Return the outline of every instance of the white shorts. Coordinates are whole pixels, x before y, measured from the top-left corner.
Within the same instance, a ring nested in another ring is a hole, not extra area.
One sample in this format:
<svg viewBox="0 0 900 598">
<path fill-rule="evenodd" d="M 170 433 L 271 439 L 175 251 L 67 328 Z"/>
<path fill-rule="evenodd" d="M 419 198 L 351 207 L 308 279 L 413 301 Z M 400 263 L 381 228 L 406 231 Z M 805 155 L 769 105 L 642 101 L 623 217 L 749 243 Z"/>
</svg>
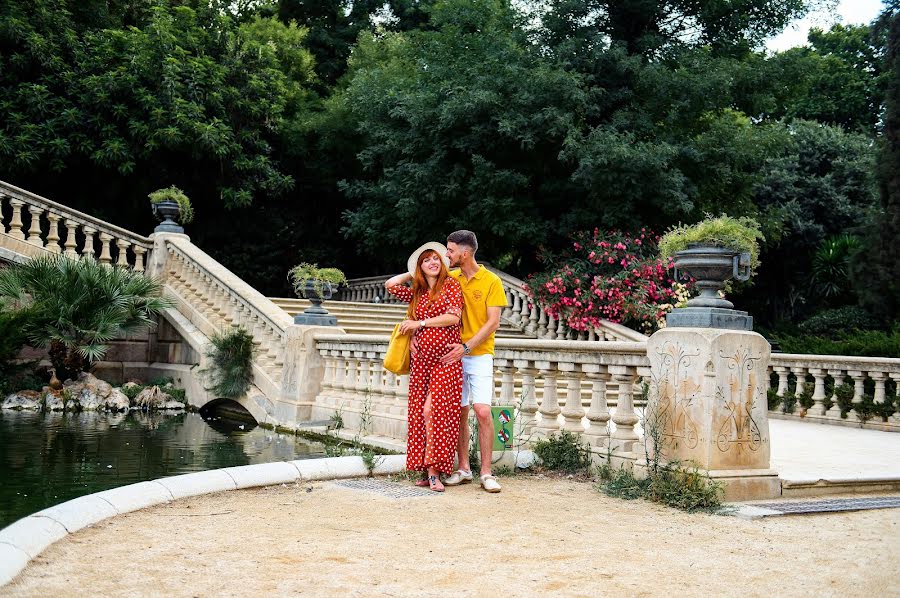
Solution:
<svg viewBox="0 0 900 598">
<path fill-rule="evenodd" d="M 494 380 L 493 355 L 466 356 L 462 357 L 463 375 L 463 382 L 461 406 L 465 407 L 474 404 L 482 404 L 491 405 L 494 392 Z"/>
</svg>

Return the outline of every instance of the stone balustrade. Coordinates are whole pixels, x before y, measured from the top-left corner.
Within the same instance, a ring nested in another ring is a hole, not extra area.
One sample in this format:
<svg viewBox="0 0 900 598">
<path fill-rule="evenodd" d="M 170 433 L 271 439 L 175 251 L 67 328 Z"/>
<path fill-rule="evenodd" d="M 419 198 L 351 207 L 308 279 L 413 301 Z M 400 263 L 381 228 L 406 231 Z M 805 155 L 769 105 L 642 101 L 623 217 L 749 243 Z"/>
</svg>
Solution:
<svg viewBox="0 0 900 598">
<path fill-rule="evenodd" d="M 352 302 L 379 303 L 399 303 L 398 299 L 386 291 L 383 284 L 388 280 L 389 276 L 377 276 L 375 277 L 360 278 L 349 280 L 347 285 L 343 286 L 340 291 L 339 300 Z"/>
<path fill-rule="evenodd" d="M 802 416 L 823 422 L 841 420 L 841 410 L 836 398 L 834 389 L 842 384 L 847 384 L 853 387 L 852 405 L 861 403 L 865 394 L 871 394 L 875 403 L 884 403 L 890 386 L 890 396 L 895 397 L 900 386 L 900 358 L 879 358 L 772 353 L 770 371 L 774 389 L 780 398 L 792 393 L 798 396 L 809 390 L 814 404 Z M 795 404 L 789 410 L 783 404 L 773 411 L 788 414 L 801 412 L 801 405 Z M 857 422 L 857 412 L 852 408 L 845 418 Z M 892 422 L 900 424 L 900 418 L 896 412 L 891 418 Z"/>
<path fill-rule="evenodd" d="M 517 435 L 527 441 L 548 436 L 560 430 L 573 432 L 595 447 L 606 447 L 615 452 L 631 452 L 640 437 L 636 429 L 639 419 L 635 398 L 640 396 L 640 380 L 650 374 L 645 345 L 631 342 L 575 342 L 505 339 L 497 339 L 495 360 L 495 404 L 518 407 Z M 409 386 L 408 376 L 397 376 L 383 369 L 382 364 L 387 347 L 387 338 L 370 335 L 315 334 L 314 339 L 324 366 L 323 379 L 312 410 L 312 419 L 325 420 L 339 412 L 345 425 L 362 433 L 404 441 L 406 437 L 406 403 Z"/>
<path fill-rule="evenodd" d="M 149 238 L 138 235 L 4 182 L 0 181 L 0 246 L 16 254 L 31 257 L 49 253 L 62 254 L 75 258 L 89 254 L 102 263 L 132 268 L 137 271 L 144 271 L 146 256 L 152 248 L 152 242 Z"/>
<path fill-rule="evenodd" d="M 648 337 L 638 332 L 619 324 L 603 320 L 601 326 L 595 329 L 586 331 L 578 331 L 570 329 L 563 319 L 553 319 L 542 306 L 532 302 L 526 291 L 524 282 L 487 264 L 489 270 L 498 275 L 503 283 L 508 305 L 503 311 L 501 316 L 503 320 L 533 338 L 549 340 L 604 341 L 645 342 Z M 384 284 L 388 276 L 353 279 L 342 290 L 340 299 L 345 301 L 397 303 L 397 299 L 385 291 Z"/>
<path fill-rule="evenodd" d="M 282 375 L 286 361 L 287 331 L 293 324 L 289 315 L 181 235 L 167 235 L 165 239 L 166 258 L 164 277 L 167 289 L 175 296 L 178 310 L 207 337 L 235 326 L 241 326 L 252 334 L 257 349 L 254 363 L 257 386 L 270 397 L 280 396 Z"/>
</svg>

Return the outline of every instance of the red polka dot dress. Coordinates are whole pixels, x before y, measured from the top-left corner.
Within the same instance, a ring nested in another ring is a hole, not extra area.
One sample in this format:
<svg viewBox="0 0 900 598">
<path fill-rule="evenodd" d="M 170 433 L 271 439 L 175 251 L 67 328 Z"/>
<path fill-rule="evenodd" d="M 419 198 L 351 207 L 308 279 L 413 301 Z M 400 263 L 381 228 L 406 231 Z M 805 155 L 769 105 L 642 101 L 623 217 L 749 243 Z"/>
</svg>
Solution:
<svg viewBox="0 0 900 598">
<path fill-rule="evenodd" d="M 416 332 L 418 350 L 415 359 L 411 359 L 408 410 L 407 470 L 424 471 L 430 466 L 442 473 L 451 474 L 454 469 L 459 433 L 459 416 L 462 388 L 462 361 L 442 365 L 439 360 L 447 351 L 447 344 L 461 343 L 459 324 L 447 327 L 427 327 Z M 463 296 L 459 282 L 448 276 L 438 297 L 431 302 L 425 296 L 419 300 L 416 309 L 415 319 L 422 320 L 448 314 L 460 316 L 463 308 Z M 412 289 L 399 285 L 387 290 L 406 304 L 412 301 Z M 432 415 L 427 431 L 423 411 L 425 400 L 431 393 Z"/>
</svg>

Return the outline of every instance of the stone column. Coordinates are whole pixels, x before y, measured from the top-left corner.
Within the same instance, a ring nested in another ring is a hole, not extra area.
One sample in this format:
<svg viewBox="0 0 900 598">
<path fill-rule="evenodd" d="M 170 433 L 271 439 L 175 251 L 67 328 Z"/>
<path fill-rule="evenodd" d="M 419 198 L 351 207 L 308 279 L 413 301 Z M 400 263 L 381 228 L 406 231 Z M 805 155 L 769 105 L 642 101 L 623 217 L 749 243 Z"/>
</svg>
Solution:
<svg viewBox="0 0 900 598">
<path fill-rule="evenodd" d="M 648 354 L 651 366 L 651 378 L 645 426 L 657 428 L 645 431 L 645 437 L 658 439 L 657 449 L 663 460 L 694 461 L 713 478 L 726 483 L 725 500 L 744 500 L 780 496 L 780 484 L 776 472 L 770 469 L 770 441 L 767 414 L 768 365 L 770 357 L 770 344 L 760 335 L 751 331 L 708 328 L 667 327 L 655 333 L 648 341 Z"/>
</svg>

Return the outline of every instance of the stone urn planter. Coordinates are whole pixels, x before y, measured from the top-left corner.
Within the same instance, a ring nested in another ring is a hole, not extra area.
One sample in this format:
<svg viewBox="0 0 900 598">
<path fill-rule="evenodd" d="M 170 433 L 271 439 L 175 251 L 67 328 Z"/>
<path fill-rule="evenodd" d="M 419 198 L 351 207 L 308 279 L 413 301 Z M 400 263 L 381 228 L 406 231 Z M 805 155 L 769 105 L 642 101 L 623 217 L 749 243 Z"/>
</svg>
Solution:
<svg viewBox="0 0 900 598">
<path fill-rule="evenodd" d="M 695 279 L 695 286 L 701 291 L 698 296 L 688 301 L 686 307 L 673 310 L 667 317 L 667 326 L 725 328 L 743 330 L 752 330 L 752 317 L 745 312 L 734 310 L 733 303 L 719 296 L 728 280 L 747 281 L 750 277 L 750 255 L 710 244 L 692 243 L 687 248 L 674 254 L 674 263 L 677 277 L 680 271 Z"/>
<path fill-rule="evenodd" d="M 311 304 L 305 311 L 294 316 L 294 323 L 300 325 L 329 326 L 337 326 L 337 319 L 321 306 L 324 301 L 331 298 L 340 285 L 346 283 L 346 278 L 342 271 L 335 268 L 319 268 L 316 264 L 302 263 L 289 270 L 288 277 L 297 295 L 309 300 Z"/>
<path fill-rule="evenodd" d="M 332 316 L 322 305 L 324 302 L 332 297 L 334 293 L 334 288 L 330 282 L 312 280 L 308 280 L 304 282 L 299 294 L 309 300 L 311 305 L 302 312 L 294 316 L 294 323 L 304 325 L 336 326 L 337 322 L 336 317 Z"/>
<path fill-rule="evenodd" d="M 167 200 L 151 204 L 154 215 L 161 223 L 153 230 L 157 232 L 184 233 L 184 229 L 177 222 L 180 216 L 181 210 L 179 205 L 176 201 Z"/>
</svg>

